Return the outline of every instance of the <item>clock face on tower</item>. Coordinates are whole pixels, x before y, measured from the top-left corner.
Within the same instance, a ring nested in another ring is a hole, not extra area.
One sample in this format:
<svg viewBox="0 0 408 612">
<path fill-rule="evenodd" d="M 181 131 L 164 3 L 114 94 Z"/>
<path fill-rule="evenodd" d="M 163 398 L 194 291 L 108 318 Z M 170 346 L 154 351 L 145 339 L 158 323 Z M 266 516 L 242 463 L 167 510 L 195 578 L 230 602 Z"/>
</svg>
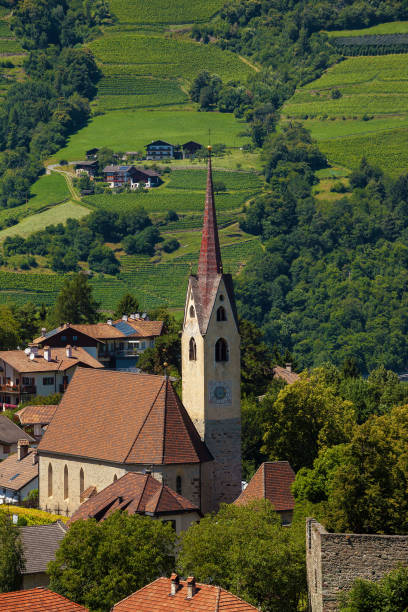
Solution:
<svg viewBox="0 0 408 612">
<path fill-rule="evenodd" d="M 209 402 L 217 404 L 232 404 L 232 397 L 231 388 L 230 384 L 225 382 L 219 381 L 210 381 L 208 386 L 209 396 Z"/>
</svg>

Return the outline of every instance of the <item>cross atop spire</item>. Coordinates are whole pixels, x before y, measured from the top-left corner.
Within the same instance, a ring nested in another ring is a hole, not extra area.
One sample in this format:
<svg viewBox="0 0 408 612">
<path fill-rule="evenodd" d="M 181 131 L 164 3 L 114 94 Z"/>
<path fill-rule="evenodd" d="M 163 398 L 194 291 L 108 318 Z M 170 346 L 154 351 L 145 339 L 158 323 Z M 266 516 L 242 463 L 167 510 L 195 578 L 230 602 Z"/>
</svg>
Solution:
<svg viewBox="0 0 408 612">
<path fill-rule="evenodd" d="M 223 273 L 216 215 L 212 175 L 211 146 L 208 146 L 209 155 L 205 205 L 201 247 L 198 265 L 198 277 L 201 278 Z"/>
</svg>

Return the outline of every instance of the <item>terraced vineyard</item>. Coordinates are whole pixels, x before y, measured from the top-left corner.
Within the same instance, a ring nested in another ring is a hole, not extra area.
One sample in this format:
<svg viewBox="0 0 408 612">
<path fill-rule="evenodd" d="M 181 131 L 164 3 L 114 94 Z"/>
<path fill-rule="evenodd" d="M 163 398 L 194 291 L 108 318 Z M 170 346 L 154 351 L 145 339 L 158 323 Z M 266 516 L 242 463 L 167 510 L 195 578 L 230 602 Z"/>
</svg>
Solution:
<svg viewBox="0 0 408 612">
<path fill-rule="evenodd" d="M 283 112 L 286 117 L 306 120 L 306 125 L 318 141 L 322 151 L 326 153 L 330 162 L 352 168 L 357 165 L 364 154 L 370 162 L 381 166 L 394 177 L 406 171 L 406 144 L 408 137 L 408 54 L 359 57 L 349 58 L 327 70 L 320 79 L 312 82 L 295 92 L 294 96 L 284 105 Z"/>
<path fill-rule="evenodd" d="M 8 22 L 6 18 L 10 10 L 4 7 L 0 7 L 2 9 L 0 13 L 0 57 L 6 55 L 6 56 L 21 53 L 25 53 L 20 43 L 16 39 L 13 33 L 10 29 Z"/>
<path fill-rule="evenodd" d="M 138 77 L 121 74 L 103 78 L 98 85 L 98 95 L 91 105 L 99 110 L 108 110 L 155 107 L 166 106 L 177 104 L 185 104 L 188 100 L 187 95 L 181 88 L 179 84 L 176 80 Z"/>
<path fill-rule="evenodd" d="M 205 2 L 199 2 L 193 3 L 188 0 L 170 0 L 165 3 L 161 0 L 150 0 L 148 3 L 143 0 L 127 0 L 126 3 L 121 0 L 110 0 L 111 10 L 120 21 L 124 23 L 155 24 L 176 24 L 206 21 L 215 13 L 223 7 L 224 0 L 208 0 Z"/>
</svg>

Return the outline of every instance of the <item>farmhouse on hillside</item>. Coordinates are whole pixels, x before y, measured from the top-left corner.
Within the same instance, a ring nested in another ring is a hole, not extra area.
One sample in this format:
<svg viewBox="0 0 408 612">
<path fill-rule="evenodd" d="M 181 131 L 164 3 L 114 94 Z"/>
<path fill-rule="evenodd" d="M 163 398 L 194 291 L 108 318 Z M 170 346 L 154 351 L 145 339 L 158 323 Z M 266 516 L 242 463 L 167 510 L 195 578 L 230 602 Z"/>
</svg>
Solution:
<svg viewBox="0 0 408 612">
<path fill-rule="evenodd" d="M 159 160 L 169 158 L 173 158 L 175 149 L 174 145 L 168 143 L 162 140 L 158 140 L 152 142 L 146 146 L 146 160 Z"/>
<path fill-rule="evenodd" d="M 78 177 L 82 174 L 88 174 L 89 178 L 94 178 L 98 171 L 98 162 L 95 160 L 91 160 L 87 161 L 83 161 L 79 162 L 75 165 L 75 172 Z"/>
<path fill-rule="evenodd" d="M 192 158 L 196 154 L 198 150 L 202 149 L 203 147 L 202 145 L 196 142 L 192 141 L 188 141 L 182 145 L 183 158 Z"/>
<path fill-rule="evenodd" d="M 110 188 L 130 187 L 130 189 L 147 188 L 158 186 L 161 182 L 160 175 L 155 171 L 147 169 L 141 169 L 134 166 L 122 165 L 124 166 L 110 165 L 104 168 L 103 172 L 105 176 L 105 180 L 109 185 Z"/>
<path fill-rule="evenodd" d="M 91 149 L 86 151 L 86 158 L 89 160 L 93 160 L 97 159 L 99 150 L 99 148 L 93 148 Z"/>
</svg>

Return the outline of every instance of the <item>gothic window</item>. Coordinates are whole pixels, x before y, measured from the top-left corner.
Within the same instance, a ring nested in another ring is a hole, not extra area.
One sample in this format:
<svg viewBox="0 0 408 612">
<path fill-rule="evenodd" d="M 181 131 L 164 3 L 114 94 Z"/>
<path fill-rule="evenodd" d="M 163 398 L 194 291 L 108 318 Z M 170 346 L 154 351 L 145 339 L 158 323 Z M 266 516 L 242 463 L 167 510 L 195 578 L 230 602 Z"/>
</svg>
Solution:
<svg viewBox="0 0 408 612">
<path fill-rule="evenodd" d="M 189 345 L 189 360 L 192 361 L 196 361 L 197 357 L 196 343 L 194 338 L 190 338 Z"/>
<path fill-rule="evenodd" d="M 51 497 L 53 494 L 53 470 L 52 465 L 53 464 L 49 463 L 48 468 L 48 497 Z"/>
<path fill-rule="evenodd" d="M 190 317 L 193 318 L 195 317 L 195 310 L 193 305 L 191 305 L 190 308 Z"/>
<path fill-rule="evenodd" d="M 68 469 L 67 465 L 65 465 L 64 470 L 64 499 L 68 499 Z"/>
<path fill-rule="evenodd" d="M 79 475 L 80 483 L 80 495 L 81 497 L 84 491 L 84 472 L 82 468 L 80 470 L 80 477 Z"/>
<path fill-rule="evenodd" d="M 225 339 L 221 338 L 219 338 L 216 343 L 215 346 L 215 361 L 218 362 L 224 362 L 228 361 L 229 356 L 228 345 Z"/>
<path fill-rule="evenodd" d="M 181 476 L 177 476 L 176 481 L 176 491 L 180 496 L 182 493 L 182 480 Z"/>
<path fill-rule="evenodd" d="M 116 482 L 117 480 L 117 475 L 115 474 L 114 473 L 113 482 Z"/>
<path fill-rule="evenodd" d="M 227 320 L 225 308 L 222 306 L 220 306 L 217 310 L 217 321 L 225 321 Z"/>
</svg>

